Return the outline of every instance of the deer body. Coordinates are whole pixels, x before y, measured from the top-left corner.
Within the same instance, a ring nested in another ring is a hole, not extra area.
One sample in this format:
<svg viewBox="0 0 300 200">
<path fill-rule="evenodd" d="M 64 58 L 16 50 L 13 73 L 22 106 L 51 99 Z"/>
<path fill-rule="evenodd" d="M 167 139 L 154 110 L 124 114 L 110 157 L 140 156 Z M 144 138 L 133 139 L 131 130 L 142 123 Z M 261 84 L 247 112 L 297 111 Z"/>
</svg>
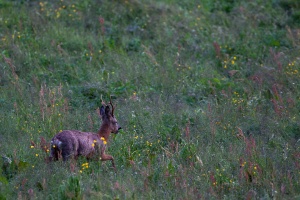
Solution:
<svg viewBox="0 0 300 200">
<path fill-rule="evenodd" d="M 105 154 L 106 144 L 108 140 L 110 133 L 115 133 L 116 135 L 121 128 L 118 124 L 113 114 L 113 105 L 111 111 L 109 106 L 101 106 L 100 111 L 100 115 L 102 122 L 100 129 L 97 133 L 87 132 L 83 132 L 76 130 L 65 130 L 57 134 L 52 138 L 51 143 L 50 160 L 57 160 L 61 157 L 65 161 L 72 157 L 76 159 L 80 156 L 84 156 L 88 159 L 95 158 L 100 158 L 102 161 L 111 160 L 113 168 L 115 168 L 113 156 Z"/>
<path fill-rule="evenodd" d="M 103 142 L 97 134 L 89 132 L 83 132 L 75 130 L 66 130 L 57 134 L 51 141 L 51 155 L 53 155 L 57 160 L 59 155 L 55 155 L 55 153 L 57 153 L 61 152 L 61 157 L 62 155 L 63 160 L 67 160 L 70 156 L 76 158 L 79 156 L 83 156 L 88 157 L 96 153 L 97 148 L 100 148 L 104 146 Z"/>
</svg>

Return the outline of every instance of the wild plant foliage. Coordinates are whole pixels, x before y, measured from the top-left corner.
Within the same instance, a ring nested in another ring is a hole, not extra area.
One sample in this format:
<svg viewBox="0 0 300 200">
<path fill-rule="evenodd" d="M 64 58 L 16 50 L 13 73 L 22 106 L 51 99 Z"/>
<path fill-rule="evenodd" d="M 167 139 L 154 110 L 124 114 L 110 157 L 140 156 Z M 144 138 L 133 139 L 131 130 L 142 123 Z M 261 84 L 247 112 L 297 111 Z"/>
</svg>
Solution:
<svg viewBox="0 0 300 200">
<path fill-rule="evenodd" d="M 260 1 L 204 0 L 200 1 L 180 0 L 166 1 L 143 0 L 113 1 L 73 0 L 41 1 L 18 1 L 0 0 L 0 184 L 0 199 L 231 199 L 298 199 L 300 194 L 300 151 L 300 126 L 299 121 L 300 75 L 299 2 L 290 0 Z M 102 94 L 104 100 L 113 95 L 113 102 L 119 105 L 116 114 L 111 106 L 99 103 Z M 118 134 L 110 134 L 117 131 L 116 118 L 124 129 Z M 111 170 L 111 162 L 99 162 L 100 159 L 111 160 L 118 170 Z"/>
</svg>

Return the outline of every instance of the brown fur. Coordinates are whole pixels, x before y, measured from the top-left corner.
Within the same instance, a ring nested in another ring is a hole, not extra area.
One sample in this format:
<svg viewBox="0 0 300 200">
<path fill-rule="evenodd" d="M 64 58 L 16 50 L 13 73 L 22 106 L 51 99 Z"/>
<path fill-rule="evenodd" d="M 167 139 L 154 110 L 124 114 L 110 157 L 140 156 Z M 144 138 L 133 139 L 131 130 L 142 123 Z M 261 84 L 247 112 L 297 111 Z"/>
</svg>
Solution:
<svg viewBox="0 0 300 200">
<path fill-rule="evenodd" d="M 87 132 L 83 132 L 76 130 L 65 130 L 55 135 L 52 139 L 50 148 L 51 148 L 49 160 L 58 160 L 61 158 L 65 161 L 71 158 L 77 159 L 79 156 L 83 156 L 89 159 L 94 158 L 100 158 L 102 161 L 111 160 L 113 168 L 115 168 L 114 160 L 112 156 L 105 154 L 106 144 L 108 140 L 110 133 L 115 133 L 116 135 L 121 128 L 118 124 L 116 119 L 113 114 L 114 108 L 111 103 L 112 111 L 109 106 L 101 106 L 100 111 L 100 116 L 102 120 L 102 123 L 98 133 Z"/>
</svg>

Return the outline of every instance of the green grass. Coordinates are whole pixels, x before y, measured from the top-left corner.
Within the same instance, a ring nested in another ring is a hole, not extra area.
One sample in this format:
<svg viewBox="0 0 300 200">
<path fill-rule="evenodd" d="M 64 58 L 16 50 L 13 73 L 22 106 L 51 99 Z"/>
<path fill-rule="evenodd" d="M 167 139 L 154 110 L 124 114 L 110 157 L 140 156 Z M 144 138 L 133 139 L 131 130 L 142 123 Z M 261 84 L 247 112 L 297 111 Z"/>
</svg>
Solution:
<svg viewBox="0 0 300 200">
<path fill-rule="evenodd" d="M 296 199 L 300 197 L 300 120 L 300 80 L 300 25 L 299 20 L 300 4 L 290 0 L 257 1 L 205 0 L 198 3 L 187 0 L 143 1 L 97 1 L 93 0 L 17 1 L 0 0 L 0 149 L 0 199 L 200 199 Z M 107 102 L 111 94 L 116 105 L 116 116 L 124 131 L 110 138 L 108 152 L 114 156 L 117 169 L 115 174 L 109 162 L 88 161 L 84 158 L 74 161 L 47 163 L 44 159 L 49 155 L 43 149 L 56 133 L 65 129 L 74 129 L 96 132 L 101 124 L 96 109 L 100 104 L 101 95 Z M 40 142 L 43 137 L 47 143 Z"/>
</svg>

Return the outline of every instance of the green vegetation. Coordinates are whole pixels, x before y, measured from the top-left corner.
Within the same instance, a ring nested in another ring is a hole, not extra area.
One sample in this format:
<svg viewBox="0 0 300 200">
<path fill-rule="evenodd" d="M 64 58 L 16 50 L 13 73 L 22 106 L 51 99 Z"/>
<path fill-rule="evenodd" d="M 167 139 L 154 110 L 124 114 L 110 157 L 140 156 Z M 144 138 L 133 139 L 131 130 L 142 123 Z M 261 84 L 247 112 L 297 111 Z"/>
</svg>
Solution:
<svg viewBox="0 0 300 200">
<path fill-rule="evenodd" d="M 215 0 L 192 1 L 188 0 L 110 0 L 58 0 L 46 1 L 24 0 L 0 0 L 0 156 L 0 199 L 200 199 L 300 199 L 300 85 L 300 3 L 292 0 L 253 1 Z M 56 133 L 65 129 L 74 129 L 96 132 L 101 124 L 96 110 L 100 103 L 101 95 L 107 102 L 111 94 L 117 106 L 115 114 L 124 131 L 110 138 L 108 153 L 114 156 L 117 169 L 115 174 L 110 162 L 87 161 L 84 157 L 76 161 L 46 163 L 46 159 L 49 154 L 49 142 Z"/>
</svg>

